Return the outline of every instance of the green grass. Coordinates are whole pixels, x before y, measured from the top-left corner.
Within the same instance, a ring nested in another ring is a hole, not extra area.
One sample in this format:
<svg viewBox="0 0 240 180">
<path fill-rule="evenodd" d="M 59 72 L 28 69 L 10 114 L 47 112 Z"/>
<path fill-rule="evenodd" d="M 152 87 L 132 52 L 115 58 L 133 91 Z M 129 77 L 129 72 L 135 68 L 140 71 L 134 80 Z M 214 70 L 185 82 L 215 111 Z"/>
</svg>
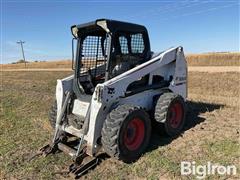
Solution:
<svg viewBox="0 0 240 180">
<path fill-rule="evenodd" d="M 0 130 L 0 156 L 2 160 L 0 163 L 0 169 L 3 170 L 5 178 L 15 177 L 16 178 L 24 178 L 29 177 L 34 179 L 37 178 L 50 179 L 54 177 L 54 172 L 49 169 L 55 170 L 56 163 L 64 168 L 65 162 L 69 161 L 69 157 L 58 154 L 56 156 L 40 157 L 36 158 L 29 162 L 29 158 L 37 152 L 37 150 L 50 140 L 51 136 L 50 130 L 44 126 L 49 123 L 47 117 L 49 103 L 52 101 L 52 98 L 42 99 L 46 95 L 40 93 L 36 86 L 23 86 L 23 87 L 8 89 L 8 87 L 1 93 L 1 113 Z M 46 88 L 49 92 L 49 88 L 54 89 L 54 84 L 52 83 L 50 87 L 48 83 Z"/>
<path fill-rule="evenodd" d="M 37 152 L 38 149 L 50 141 L 52 132 L 48 120 L 48 111 L 54 99 L 54 95 L 56 79 L 66 76 L 66 72 L 43 72 L 36 74 L 36 72 L 5 72 L 3 82 L 3 89 L 0 95 L 1 103 L 0 120 L 0 179 L 58 179 L 64 177 L 57 173 L 68 167 L 71 163 L 70 157 L 61 153 L 44 157 L 38 157 L 30 161 L 28 159 Z M 193 176 L 186 177 L 180 175 L 180 164 L 182 160 L 194 161 L 198 164 L 206 164 L 207 161 L 224 165 L 237 165 L 239 170 L 239 135 L 236 135 L 235 129 L 239 129 L 239 117 L 236 111 L 236 107 L 229 106 L 225 106 L 220 109 L 201 112 L 201 118 L 193 116 L 189 120 L 196 121 L 198 119 L 205 118 L 204 122 L 197 124 L 185 132 L 182 136 L 172 140 L 167 137 L 157 133 L 152 137 L 150 146 L 147 152 L 137 161 L 131 164 L 126 164 L 113 159 L 107 159 L 84 177 L 88 179 L 146 179 L 189 179 L 196 178 Z M 203 108 L 204 104 L 195 104 L 194 111 L 210 108 L 208 106 Z M 193 88 L 194 80 L 199 77 L 199 73 L 198 76 L 191 75 L 190 87 Z M 213 80 L 209 79 L 209 85 L 208 89 L 215 88 Z M 207 74 L 202 74 L 201 78 L 208 78 Z M 208 179 L 218 179 L 218 176 L 210 177 Z M 230 76 L 221 76 L 222 80 Z M 204 89 L 201 84 L 197 87 Z"/>
<path fill-rule="evenodd" d="M 229 165 L 235 160 L 240 160 L 240 146 L 239 141 L 235 140 L 227 139 L 222 140 L 214 142 L 206 142 L 205 146 L 207 147 L 205 148 L 207 152 L 209 160 L 211 160 L 217 162 L 218 162 L 223 165 Z"/>
<path fill-rule="evenodd" d="M 18 96 L 18 94 L 12 95 L 6 93 L 4 98 L 2 98 L 2 105 L 3 111 L 2 120 L 0 124 L 0 128 L 2 129 L 0 137 L 1 146 L 0 149 L 0 155 L 4 157 L 0 164 L 0 168 L 5 170 L 6 177 L 10 174 L 14 175 L 16 174 L 24 176 L 26 174 L 36 174 L 33 172 L 38 171 L 42 172 L 42 177 L 50 177 L 50 171 L 41 168 L 46 166 L 52 162 L 53 157 L 49 158 L 39 158 L 28 163 L 28 160 L 32 154 L 48 140 L 50 133 L 45 130 L 36 127 L 36 124 L 32 120 L 37 117 L 37 111 L 32 111 L 34 108 L 31 107 L 34 105 L 27 97 Z M 26 110 L 27 108 L 32 108 L 31 109 L 31 114 L 28 118 Z M 43 121 L 47 120 L 45 115 L 42 119 Z M 26 103 L 30 101 L 32 103 Z M 36 101 L 35 107 L 37 105 Z"/>
</svg>

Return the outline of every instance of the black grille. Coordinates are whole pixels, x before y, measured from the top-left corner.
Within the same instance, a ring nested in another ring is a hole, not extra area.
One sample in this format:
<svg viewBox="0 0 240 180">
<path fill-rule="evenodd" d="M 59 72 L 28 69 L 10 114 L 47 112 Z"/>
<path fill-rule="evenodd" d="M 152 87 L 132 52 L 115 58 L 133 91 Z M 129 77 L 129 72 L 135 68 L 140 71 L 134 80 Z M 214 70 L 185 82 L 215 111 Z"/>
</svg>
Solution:
<svg viewBox="0 0 240 180">
<path fill-rule="evenodd" d="M 107 58 L 106 54 L 105 56 L 108 46 L 108 37 L 102 36 L 88 36 L 83 40 L 82 47 L 82 51 L 81 68 L 80 73 L 81 71 L 81 75 L 85 74 L 89 71 L 90 71 L 92 76 L 96 78 L 97 76 L 106 74 L 105 73 L 105 66 Z"/>
</svg>

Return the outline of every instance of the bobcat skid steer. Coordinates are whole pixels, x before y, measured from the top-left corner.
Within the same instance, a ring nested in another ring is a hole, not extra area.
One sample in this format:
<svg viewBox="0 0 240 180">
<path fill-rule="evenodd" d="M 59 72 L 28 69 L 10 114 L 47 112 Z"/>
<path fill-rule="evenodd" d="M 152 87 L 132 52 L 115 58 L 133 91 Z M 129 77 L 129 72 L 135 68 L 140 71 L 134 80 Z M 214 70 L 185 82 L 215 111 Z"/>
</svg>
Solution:
<svg viewBox="0 0 240 180">
<path fill-rule="evenodd" d="M 187 95 L 187 67 L 182 47 L 171 48 L 158 54 L 153 54 L 150 49 L 150 44 L 147 30 L 144 26 L 130 23 L 104 19 L 100 19 L 84 24 L 71 26 L 71 30 L 74 37 L 73 40 L 77 45 L 76 50 L 73 49 L 73 65 L 74 73 L 73 75 L 57 81 L 56 92 L 56 101 L 50 112 L 50 121 L 55 131 L 53 139 L 49 145 L 42 148 L 42 152 L 46 155 L 58 151 L 62 151 L 70 155 L 74 161 L 69 170 L 77 177 L 80 176 L 98 163 L 98 157 L 100 153 L 106 153 L 110 156 L 128 163 L 132 162 L 138 159 L 148 146 L 151 135 L 151 124 L 155 121 L 163 124 L 165 132 L 170 136 L 174 136 L 180 133 L 184 125 L 186 112 L 185 107 L 185 103 Z M 89 159 L 85 164 L 82 159 Z"/>
</svg>

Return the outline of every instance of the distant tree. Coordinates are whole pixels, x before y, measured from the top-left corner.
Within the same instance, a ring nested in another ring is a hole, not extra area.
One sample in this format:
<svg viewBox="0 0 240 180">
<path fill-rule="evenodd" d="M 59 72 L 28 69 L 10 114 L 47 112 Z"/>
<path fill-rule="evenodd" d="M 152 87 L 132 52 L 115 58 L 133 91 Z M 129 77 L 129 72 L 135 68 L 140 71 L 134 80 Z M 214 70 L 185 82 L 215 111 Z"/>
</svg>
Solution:
<svg viewBox="0 0 240 180">
<path fill-rule="evenodd" d="M 21 59 L 16 62 L 17 64 L 20 63 L 25 63 L 23 59 Z M 29 63 L 27 60 L 26 63 Z"/>
</svg>

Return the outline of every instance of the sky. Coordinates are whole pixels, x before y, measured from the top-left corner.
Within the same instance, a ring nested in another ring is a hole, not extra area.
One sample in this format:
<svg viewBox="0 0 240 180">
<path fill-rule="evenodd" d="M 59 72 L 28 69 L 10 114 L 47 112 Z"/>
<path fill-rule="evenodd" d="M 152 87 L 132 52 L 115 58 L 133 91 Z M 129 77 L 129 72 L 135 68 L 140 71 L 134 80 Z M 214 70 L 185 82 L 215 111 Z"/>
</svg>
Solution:
<svg viewBox="0 0 240 180">
<path fill-rule="evenodd" d="M 40 1 L 32 1 L 1 0 L 1 48 L 1 64 L 15 62 L 22 58 L 20 45 L 15 42 L 20 40 L 25 41 L 24 48 L 26 60 L 30 61 L 41 60 L 58 60 L 71 58 L 71 47 L 72 35 L 69 27 L 75 24 L 79 24 L 101 18 L 113 19 L 141 24 L 147 27 L 151 44 L 151 50 L 155 52 L 159 52 L 174 46 L 183 46 L 186 53 L 224 52 L 229 51 L 239 51 L 239 0 L 171 0 L 164 0 L 160 1 L 152 0 L 141 0 L 143 1 L 129 0 L 113 1 L 107 0 L 95 1 L 91 0 L 87 1 L 68 0 L 48 1 L 44 0 Z"/>
</svg>

